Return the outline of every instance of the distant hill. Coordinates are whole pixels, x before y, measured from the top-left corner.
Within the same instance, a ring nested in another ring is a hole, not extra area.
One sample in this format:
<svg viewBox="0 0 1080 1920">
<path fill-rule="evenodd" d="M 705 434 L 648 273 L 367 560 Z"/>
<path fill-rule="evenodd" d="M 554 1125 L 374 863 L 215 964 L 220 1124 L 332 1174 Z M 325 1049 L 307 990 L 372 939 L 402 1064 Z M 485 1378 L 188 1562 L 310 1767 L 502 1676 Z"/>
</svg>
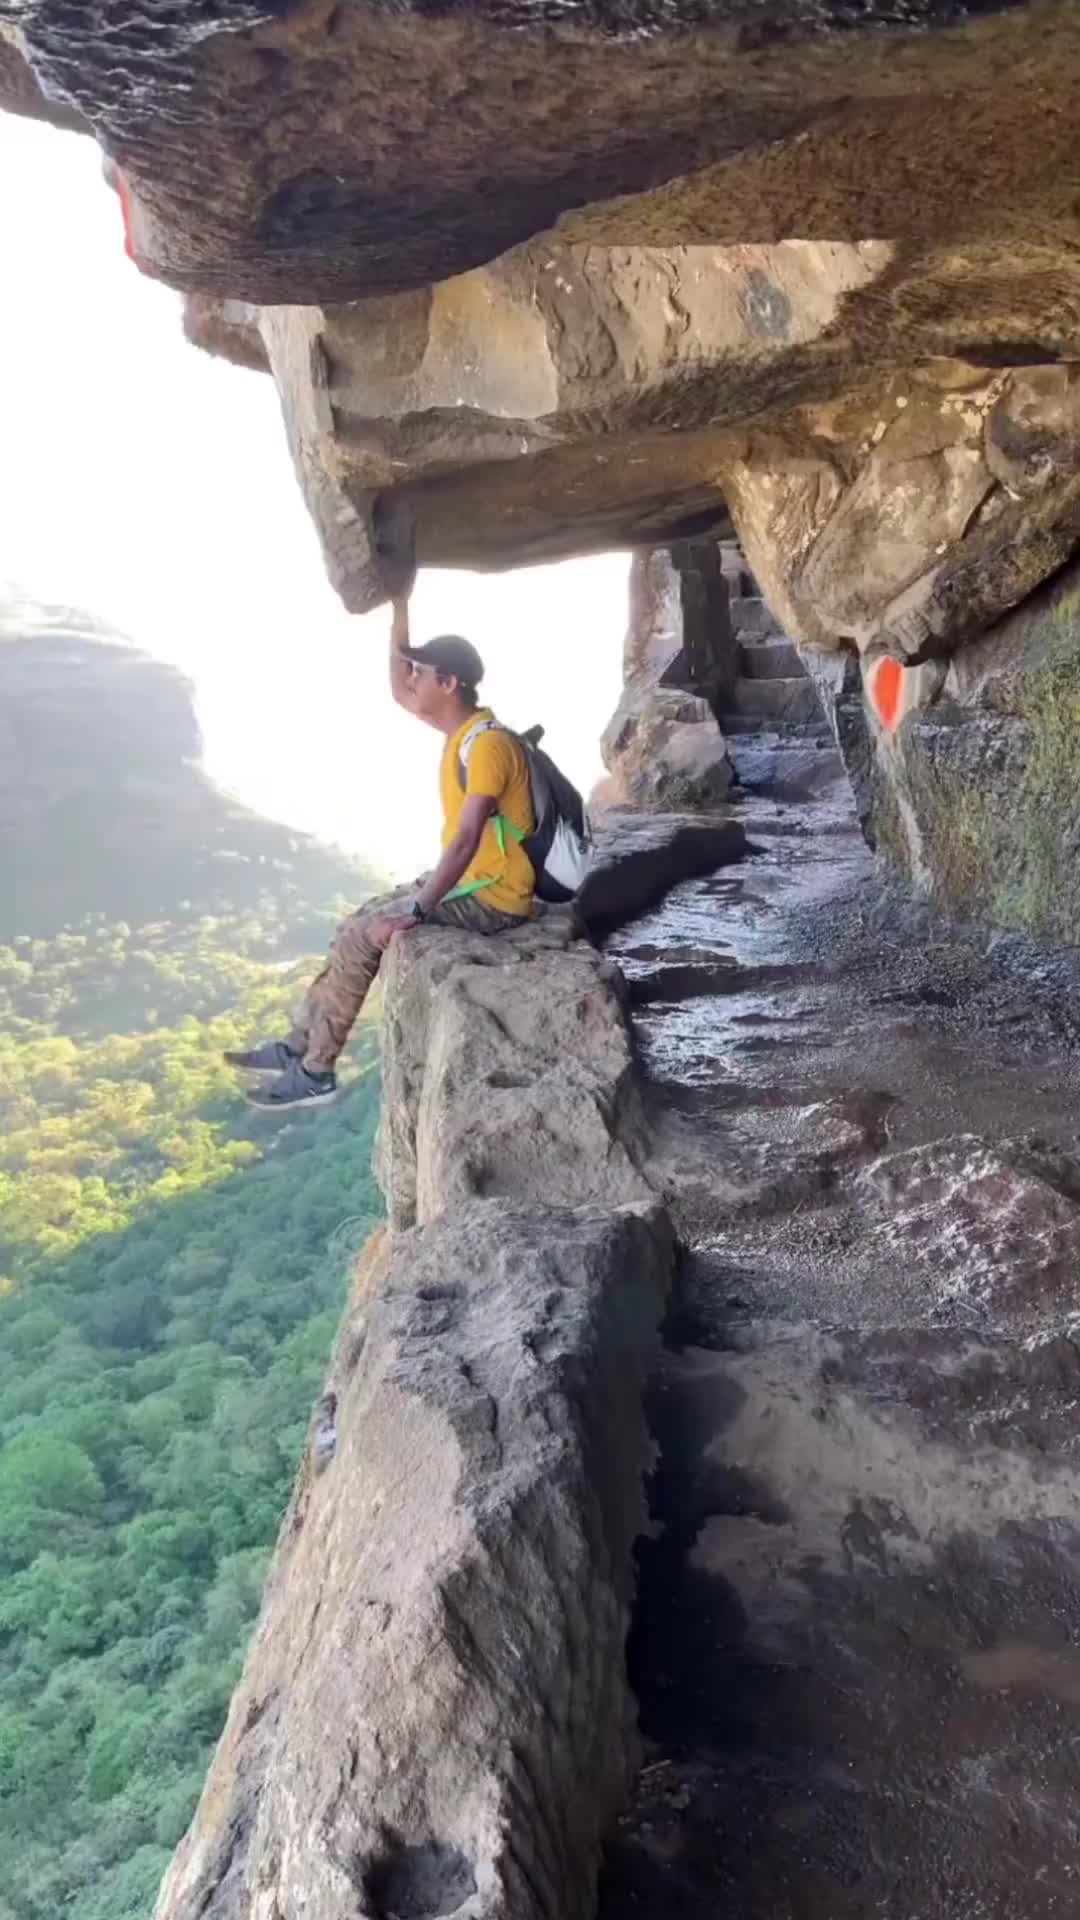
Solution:
<svg viewBox="0 0 1080 1920">
<path fill-rule="evenodd" d="M 294 906 L 301 919 L 308 903 L 341 894 L 358 899 L 376 884 L 372 875 L 345 855 L 245 809 L 215 786 L 200 767 L 201 742 L 190 685 L 182 675 L 82 613 L 12 597 L 0 600 L 0 941 L 22 933 L 44 938 L 91 913 L 135 923 L 190 913 L 220 913 L 274 902 Z"/>
</svg>

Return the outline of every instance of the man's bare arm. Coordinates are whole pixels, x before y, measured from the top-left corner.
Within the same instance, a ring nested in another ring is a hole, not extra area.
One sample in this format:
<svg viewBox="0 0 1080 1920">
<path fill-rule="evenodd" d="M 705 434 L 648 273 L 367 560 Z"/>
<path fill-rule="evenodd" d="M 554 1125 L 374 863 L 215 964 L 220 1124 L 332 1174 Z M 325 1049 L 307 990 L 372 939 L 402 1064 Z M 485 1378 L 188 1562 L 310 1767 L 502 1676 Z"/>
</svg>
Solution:
<svg viewBox="0 0 1080 1920">
<path fill-rule="evenodd" d="M 482 795 L 468 795 L 464 802 L 456 834 L 445 850 L 438 864 L 417 895 L 417 903 L 424 912 L 429 912 L 455 887 L 478 851 L 486 823 L 498 808 L 494 797 Z"/>
<path fill-rule="evenodd" d="M 392 696 L 396 703 L 403 706 L 408 704 L 405 694 L 409 681 L 409 674 L 403 652 L 409 643 L 409 604 L 407 594 L 394 597 L 392 605 L 390 656 L 390 686 Z"/>
</svg>

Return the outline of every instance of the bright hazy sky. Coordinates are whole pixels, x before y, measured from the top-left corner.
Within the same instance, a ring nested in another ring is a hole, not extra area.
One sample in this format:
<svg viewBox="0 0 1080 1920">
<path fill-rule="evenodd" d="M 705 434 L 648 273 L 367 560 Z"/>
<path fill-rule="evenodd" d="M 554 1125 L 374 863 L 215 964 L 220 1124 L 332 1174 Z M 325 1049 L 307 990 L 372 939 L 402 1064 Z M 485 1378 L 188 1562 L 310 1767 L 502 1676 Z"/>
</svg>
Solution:
<svg viewBox="0 0 1080 1920">
<path fill-rule="evenodd" d="M 6 292 L 0 304 L 0 576 L 39 600 L 73 605 L 108 620 L 150 653 L 179 665 L 195 683 L 209 771 L 257 809 L 369 855 L 389 871 L 412 875 L 438 844 L 435 776 L 439 739 L 391 705 L 386 687 L 387 612 L 349 618 L 325 580 L 318 546 L 293 476 L 271 380 L 211 359 L 183 341 L 177 296 L 139 275 L 123 253 L 120 206 L 102 180 L 98 151 L 86 140 L 0 114 L 0 251 Z M 597 738 L 618 697 L 628 561 L 617 555 L 499 576 L 423 573 L 413 600 L 413 634 L 452 629 L 473 637 L 488 665 L 485 693 L 510 725 L 544 722 L 553 754 L 586 790 L 600 772 Z"/>
</svg>

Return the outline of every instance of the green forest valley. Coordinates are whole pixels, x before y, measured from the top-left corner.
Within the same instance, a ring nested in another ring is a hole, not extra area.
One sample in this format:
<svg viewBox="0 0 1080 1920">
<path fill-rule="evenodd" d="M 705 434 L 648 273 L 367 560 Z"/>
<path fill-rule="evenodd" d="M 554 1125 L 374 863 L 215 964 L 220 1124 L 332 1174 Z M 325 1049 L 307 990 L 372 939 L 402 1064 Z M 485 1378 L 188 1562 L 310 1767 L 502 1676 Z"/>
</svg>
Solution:
<svg viewBox="0 0 1080 1920">
<path fill-rule="evenodd" d="M 347 1092 L 334 1109 L 285 1124 L 249 1112 L 220 1050 L 276 1026 L 310 963 L 282 962 L 270 930 L 253 914 L 137 929 L 105 922 L 0 949 L 0 1908 L 4 1920 L 147 1920 L 169 1852 L 187 1824 L 235 1682 L 340 1308 L 350 1262 L 380 1212 L 369 1167 L 378 1107 L 376 1025 L 362 1026 Z"/>
<path fill-rule="evenodd" d="M 282 1029 L 286 1010 L 317 965 L 343 907 L 371 893 L 371 876 L 336 852 L 246 811 L 205 778 L 187 683 L 75 612 L 19 604 L 0 610 L 0 713 L 11 728 L 0 772 L 0 1920 L 150 1920 L 163 1867 L 189 1819 L 237 1677 L 356 1253 L 382 1211 L 370 1164 L 379 1106 L 378 1019 L 362 1020 L 347 1057 L 341 1100 L 318 1114 L 275 1119 L 252 1112 L 221 1050 Z"/>
</svg>

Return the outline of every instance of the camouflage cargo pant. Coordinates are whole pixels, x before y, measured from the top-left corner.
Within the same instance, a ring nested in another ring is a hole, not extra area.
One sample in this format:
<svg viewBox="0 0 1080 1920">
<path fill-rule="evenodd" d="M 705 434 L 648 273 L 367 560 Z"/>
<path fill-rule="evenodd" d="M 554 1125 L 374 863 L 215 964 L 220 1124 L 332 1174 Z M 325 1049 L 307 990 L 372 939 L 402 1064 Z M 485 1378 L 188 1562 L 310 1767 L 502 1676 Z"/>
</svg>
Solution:
<svg viewBox="0 0 1080 1920">
<path fill-rule="evenodd" d="M 340 924 L 330 950 L 328 964 L 310 985 L 286 1043 L 303 1057 L 304 1066 L 311 1072 L 327 1072 L 334 1067 L 376 976 L 383 957 L 383 949 L 372 940 L 369 930 L 371 919 L 408 912 L 417 886 L 371 900 Z M 482 896 L 474 894 L 443 902 L 428 915 L 424 924 L 457 928 L 492 935 L 523 923 L 522 917 L 494 911 L 483 904 Z"/>
</svg>

